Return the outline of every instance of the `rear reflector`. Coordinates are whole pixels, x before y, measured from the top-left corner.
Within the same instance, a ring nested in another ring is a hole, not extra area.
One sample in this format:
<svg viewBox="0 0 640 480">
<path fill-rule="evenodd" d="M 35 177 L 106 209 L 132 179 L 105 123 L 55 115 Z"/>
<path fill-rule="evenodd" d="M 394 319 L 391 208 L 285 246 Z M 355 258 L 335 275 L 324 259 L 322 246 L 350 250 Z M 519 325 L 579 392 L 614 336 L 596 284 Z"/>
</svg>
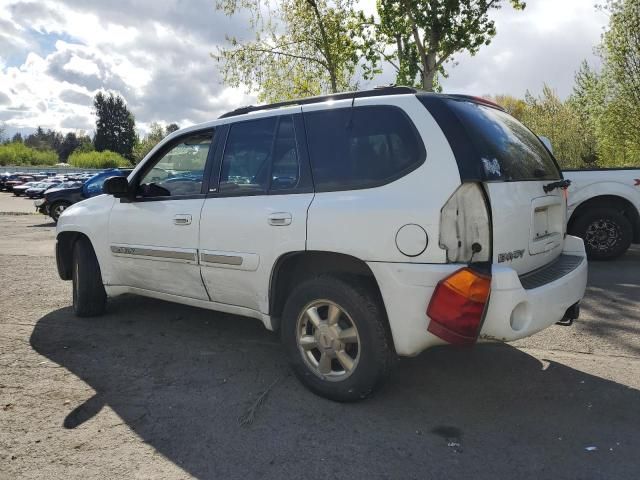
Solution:
<svg viewBox="0 0 640 480">
<path fill-rule="evenodd" d="M 470 345 L 476 342 L 479 332 L 484 313 L 485 307 L 489 297 L 491 280 L 490 276 L 479 273 L 469 268 L 462 268 L 438 283 L 427 309 L 427 314 L 431 320 L 428 327 L 428 331 L 440 338 L 454 345 Z"/>
</svg>

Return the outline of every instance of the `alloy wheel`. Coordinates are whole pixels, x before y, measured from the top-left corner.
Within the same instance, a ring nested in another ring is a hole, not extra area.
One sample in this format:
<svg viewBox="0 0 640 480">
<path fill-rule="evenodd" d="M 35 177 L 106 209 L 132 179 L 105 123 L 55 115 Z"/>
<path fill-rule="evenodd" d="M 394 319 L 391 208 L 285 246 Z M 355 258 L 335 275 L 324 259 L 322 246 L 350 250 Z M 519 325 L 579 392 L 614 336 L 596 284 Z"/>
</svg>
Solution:
<svg viewBox="0 0 640 480">
<path fill-rule="evenodd" d="M 620 241 L 622 234 L 618 224 L 606 218 L 602 218 L 594 221 L 588 226 L 585 235 L 585 242 L 593 251 L 604 252 L 612 251 Z"/>
<path fill-rule="evenodd" d="M 299 350 L 308 368 L 319 377 L 331 381 L 342 381 L 351 375 L 356 369 L 360 356 L 360 339 L 354 322 L 345 310 L 337 304 L 328 300 L 316 300 L 304 307 L 297 320 L 296 337 Z"/>
</svg>

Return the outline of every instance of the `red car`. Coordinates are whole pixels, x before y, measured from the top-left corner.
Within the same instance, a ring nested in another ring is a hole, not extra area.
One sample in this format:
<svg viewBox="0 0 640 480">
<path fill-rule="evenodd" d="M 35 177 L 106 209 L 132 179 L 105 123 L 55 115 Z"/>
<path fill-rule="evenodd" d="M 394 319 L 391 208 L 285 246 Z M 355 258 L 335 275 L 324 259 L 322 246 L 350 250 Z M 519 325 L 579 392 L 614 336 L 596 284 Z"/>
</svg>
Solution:
<svg viewBox="0 0 640 480">
<path fill-rule="evenodd" d="M 18 179 L 10 180 L 5 182 L 5 189 L 8 191 L 13 191 L 14 186 L 21 185 L 25 183 L 35 181 L 34 177 L 26 175 L 25 175 L 17 178 Z"/>
</svg>

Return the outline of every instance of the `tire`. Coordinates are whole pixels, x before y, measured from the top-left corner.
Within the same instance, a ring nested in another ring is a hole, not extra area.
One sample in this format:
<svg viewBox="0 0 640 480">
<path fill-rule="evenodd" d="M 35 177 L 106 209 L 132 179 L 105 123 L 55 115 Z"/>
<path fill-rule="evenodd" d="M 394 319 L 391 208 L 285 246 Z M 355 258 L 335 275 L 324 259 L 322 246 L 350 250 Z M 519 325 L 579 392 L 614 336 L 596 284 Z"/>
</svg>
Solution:
<svg viewBox="0 0 640 480">
<path fill-rule="evenodd" d="M 76 315 L 80 317 L 88 317 L 100 315 L 104 313 L 106 306 L 106 295 L 97 258 L 90 242 L 86 237 L 81 237 L 75 243 L 73 248 L 72 265 L 73 301 L 73 308 Z"/>
<path fill-rule="evenodd" d="M 57 223 L 58 219 L 65 209 L 69 207 L 71 205 L 67 202 L 65 202 L 59 201 L 52 204 L 49 210 L 50 214 L 50 217 Z"/>
<path fill-rule="evenodd" d="M 371 395 L 388 376 L 395 356 L 387 330 L 387 322 L 385 310 L 373 290 L 364 286 L 360 280 L 324 275 L 306 280 L 293 290 L 286 302 L 281 322 L 281 338 L 291 367 L 298 379 L 309 389 L 316 394 L 335 401 L 346 402 L 358 401 Z M 315 320 L 308 314 L 310 310 L 315 311 Z"/>
<path fill-rule="evenodd" d="M 631 244 L 633 234 L 631 222 L 622 214 L 613 208 L 595 208 L 577 217 L 570 230 L 570 234 L 583 238 L 588 258 L 592 260 L 610 260 L 624 254 Z"/>
</svg>

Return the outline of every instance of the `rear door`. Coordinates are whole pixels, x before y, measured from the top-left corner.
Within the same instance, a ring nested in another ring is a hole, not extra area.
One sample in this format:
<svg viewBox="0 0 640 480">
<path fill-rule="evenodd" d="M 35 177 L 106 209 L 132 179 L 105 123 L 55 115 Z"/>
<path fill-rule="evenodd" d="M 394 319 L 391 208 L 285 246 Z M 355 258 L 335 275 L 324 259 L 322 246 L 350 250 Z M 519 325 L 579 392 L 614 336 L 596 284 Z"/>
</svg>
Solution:
<svg viewBox="0 0 640 480">
<path fill-rule="evenodd" d="M 496 108 L 468 101 L 451 100 L 449 104 L 462 125 L 475 150 L 474 156 L 480 165 L 480 170 L 491 205 L 493 233 L 493 263 L 511 266 L 520 274 L 540 268 L 559 256 L 562 250 L 566 221 L 566 198 L 562 189 L 556 188 L 546 192 L 544 187 L 562 179 L 561 173 L 553 157 L 536 135 L 508 114 Z"/>
<path fill-rule="evenodd" d="M 285 253 L 305 250 L 307 211 L 313 198 L 313 190 L 304 141 L 304 131 L 299 106 L 279 115 L 239 121 L 223 127 L 224 147 L 217 150 L 210 190 L 202 210 L 199 246 L 202 277 L 213 301 L 268 313 L 268 289 L 274 263 Z"/>
</svg>

